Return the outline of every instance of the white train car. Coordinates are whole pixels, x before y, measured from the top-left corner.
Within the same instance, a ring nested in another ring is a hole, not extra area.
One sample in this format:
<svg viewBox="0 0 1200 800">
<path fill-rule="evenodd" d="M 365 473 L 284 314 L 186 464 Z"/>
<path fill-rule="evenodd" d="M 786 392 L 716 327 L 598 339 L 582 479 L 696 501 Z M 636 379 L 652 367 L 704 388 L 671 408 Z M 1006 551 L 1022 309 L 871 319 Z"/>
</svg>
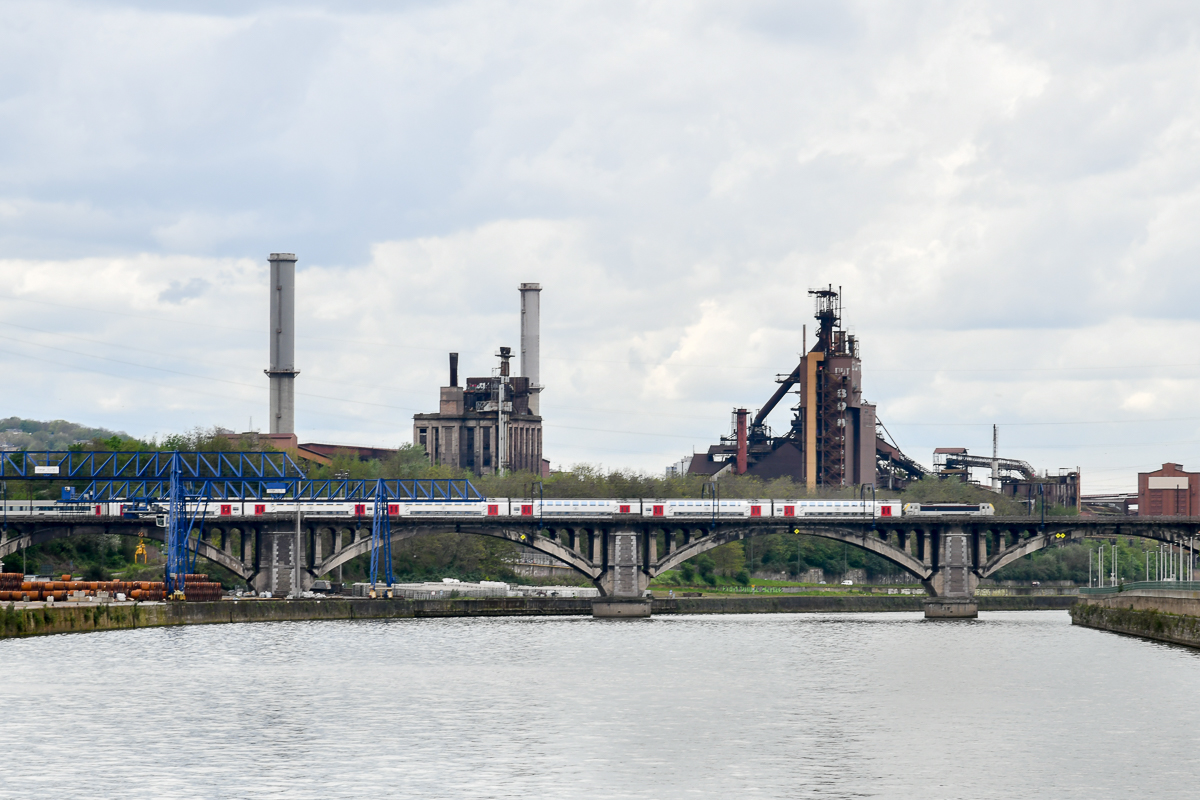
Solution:
<svg viewBox="0 0 1200 800">
<path fill-rule="evenodd" d="M 3 505 L 3 514 L 10 516 L 26 517 L 33 516 L 79 516 L 100 515 L 105 512 L 104 504 L 76 503 L 65 503 L 53 501 L 29 500 L 8 500 Z"/>
<path fill-rule="evenodd" d="M 684 518 L 688 517 L 709 519 L 715 516 L 723 518 L 732 518 L 756 516 L 762 516 L 762 501 L 739 500 L 707 500 L 683 499 L 677 500 L 643 499 L 641 512 L 644 517 L 675 517 Z M 756 505 L 757 511 L 751 508 Z"/>
<path fill-rule="evenodd" d="M 562 517 L 598 517 L 605 518 L 624 513 L 629 514 L 636 505 L 634 501 L 611 499 L 576 498 L 570 499 L 538 500 L 533 502 L 532 515 L 545 518 Z M 623 506 L 626 510 L 622 511 Z"/>
<path fill-rule="evenodd" d="M 989 503 L 970 504 L 948 503 L 909 503 L 904 505 L 904 516 L 993 516 L 995 512 L 994 506 Z"/>
<path fill-rule="evenodd" d="M 850 500 L 774 500 L 773 505 L 773 517 L 807 517 L 822 516 L 863 517 L 868 516 L 888 518 L 901 516 L 903 511 L 899 500 L 872 501 Z"/>
</svg>

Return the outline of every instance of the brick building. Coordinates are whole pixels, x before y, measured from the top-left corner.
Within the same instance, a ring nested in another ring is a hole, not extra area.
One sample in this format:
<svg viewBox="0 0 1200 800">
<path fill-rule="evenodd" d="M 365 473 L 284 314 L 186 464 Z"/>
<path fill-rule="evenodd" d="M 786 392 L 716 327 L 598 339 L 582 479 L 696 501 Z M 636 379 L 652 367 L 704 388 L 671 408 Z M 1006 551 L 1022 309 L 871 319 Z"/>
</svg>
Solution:
<svg viewBox="0 0 1200 800">
<path fill-rule="evenodd" d="M 1164 463 L 1161 469 L 1146 473 L 1138 473 L 1138 516 L 1193 516 L 1200 515 L 1200 473 L 1182 471 L 1181 465 L 1173 463 Z"/>
</svg>

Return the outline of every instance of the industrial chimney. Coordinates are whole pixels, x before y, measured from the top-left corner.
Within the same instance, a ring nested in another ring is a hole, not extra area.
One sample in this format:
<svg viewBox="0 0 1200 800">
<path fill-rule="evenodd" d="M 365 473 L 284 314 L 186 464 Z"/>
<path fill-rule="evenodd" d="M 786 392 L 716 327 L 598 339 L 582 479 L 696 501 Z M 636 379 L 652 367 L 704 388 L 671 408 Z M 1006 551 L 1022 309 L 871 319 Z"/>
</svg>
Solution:
<svg viewBox="0 0 1200 800">
<path fill-rule="evenodd" d="M 539 397 L 543 387 L 540 384 L 540 283 L 520 283 L 519 288 L 521 296 L 520 361 L 521 375 L 529 379 L 529 409 L 531 414 L 540 416 L 540 404 Z"/>
<path fill-rule="evenodd" d="M 294 350 L 295 334 L 295 271 L 296 255 L 288 253 L 273 253 L 269 255 L 270 269 L 270 368 L 265 371 L 270 381 L 270 434 L 295 434 L 294 377 L 300 373 L 295 368 Z"/>
<path fill-rule="evenodd" d="M 458 386 L 458 366 L 459 354 L 454 352 L 449 354 L 449 387 L 453 388 Z"/>
</svg>

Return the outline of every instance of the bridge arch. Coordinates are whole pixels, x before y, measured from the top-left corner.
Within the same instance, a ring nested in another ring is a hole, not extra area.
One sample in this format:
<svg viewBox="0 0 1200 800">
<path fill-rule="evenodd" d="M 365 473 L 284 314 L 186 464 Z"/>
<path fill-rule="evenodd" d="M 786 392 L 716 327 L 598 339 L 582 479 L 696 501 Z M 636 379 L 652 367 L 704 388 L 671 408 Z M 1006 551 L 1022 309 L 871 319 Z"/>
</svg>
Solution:
<svg viewBox="0 0 1200 800">
<path fill-rule="evenodd" d="M 1184 530 L 1177 525 L 1165 525 L 1161 527 L 1126 527 L 1116 524 L 1109 530 L 1073 528 L 1068 524 L 1060 523 L 1041 531 L 1035 528 L 1024 531 L 1015 531 L 1014 542 L 988 559 L 978 573 L 981 578 L 989 577 L 1005 567 L 1034 553 L 1065 542 L 1057 538 L 1057 534 L 1066 534 L 1066 542 L 1081 542 L 1086 539 L 1137 538 L 1177 545 L 1183 544 L 1189 535 L 1196 537 L 1196 532 Z M 1029 537 L 1021 538 L 1021 532 L 1030 532 Z"/>
<path fill-rule="evenodd" d="M 460 533 L 492 537 L 520 544 L 550 556 L 572 568 L 585 577 L 593 581 L 600 577 L 602 570 L 581 554 L 548 537 L 537 535 L 527 527 L 503 528 L 457 524 L 452 526 L 436 525 L 392 528 L 391 539 L 393 544 L 404 540 L 437 534 Z M 326 574 L 355 558 L 370 553 L 372 541 L 369 535 L 344 547 L 313 567 L 311 571 L 314 575 Z"/>
<path fill-rule="evenodd" d="M 138 527 L 80 526 L 67 526 L 58 525 L 19 531 L 17 535 L 4 540 L 0 545 L 0 559 L 4 559 L 26 547 L 47 543 L 55 540 L 87 535 L 117 535 L 143 538 L 165 543 L 166 529 L 153 526 Z M 210 561 L 219 564 L 246 581 L 252 576 L 253 570 L 236 558 L 202 539 L 198 544 L 199 554 Z"/>
<path fill-rule="evenodd" d="M 890 540 L 893 535 L 907 535 L 911 533 L 908 529 L 882 528 L 876 531 L 863 532 L 831 525 L 827 527 L 806 529 L 801 534 L 843 542 L 875 554 L 896 565 L 923 581 L 930 577 L 933 569 L 907 551 L 891 544 Z M 723 545 L 757 536 L 789 533 L 789 528 L 729 527 L 695 539 L 659 560 L 652 566 L 651 577 L 656 577 L 690 559 Z M 678 529 L 660 527 L 656 530 L 667 530 L 669 535 Z M 882 538 L 878 535 L 881 530 L 887 538 Z"/>
</svg>

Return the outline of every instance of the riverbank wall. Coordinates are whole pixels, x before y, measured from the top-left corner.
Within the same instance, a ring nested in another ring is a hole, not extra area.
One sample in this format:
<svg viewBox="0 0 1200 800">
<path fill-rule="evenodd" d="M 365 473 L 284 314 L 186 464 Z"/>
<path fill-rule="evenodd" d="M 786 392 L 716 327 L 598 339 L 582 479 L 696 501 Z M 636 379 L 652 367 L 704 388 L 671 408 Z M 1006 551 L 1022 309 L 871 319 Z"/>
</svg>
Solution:
<svg viewBox="0 0 1200 800">
<path fill-rule="evenodd" d="M 1200 590 L 1168 589 L 1134 589 L 1117 593 L 1082 597 L 1071 609 L 1072 624 L 1081 626 L 1177 644 L 1200 648 Z"/>
<path fill-rule="evenodd" d="M 182 625 L 323 620 L 517 616 L 591 616 L 590 598 L 532 598 L 426 600 L 337 598 L 314 600 L 225 600 L 220 602 L 77 604 L 8 604 L 0 610 L 0 638 Z M 743 597 L 658 598 L 653 601 L 653 615 L 922 611 L 924 598 L 907 596 L 765 596 Z M 1075 598 L 1068 597 L 980 597 L 980 611 L 1066 609 Z"/>
</svg>

